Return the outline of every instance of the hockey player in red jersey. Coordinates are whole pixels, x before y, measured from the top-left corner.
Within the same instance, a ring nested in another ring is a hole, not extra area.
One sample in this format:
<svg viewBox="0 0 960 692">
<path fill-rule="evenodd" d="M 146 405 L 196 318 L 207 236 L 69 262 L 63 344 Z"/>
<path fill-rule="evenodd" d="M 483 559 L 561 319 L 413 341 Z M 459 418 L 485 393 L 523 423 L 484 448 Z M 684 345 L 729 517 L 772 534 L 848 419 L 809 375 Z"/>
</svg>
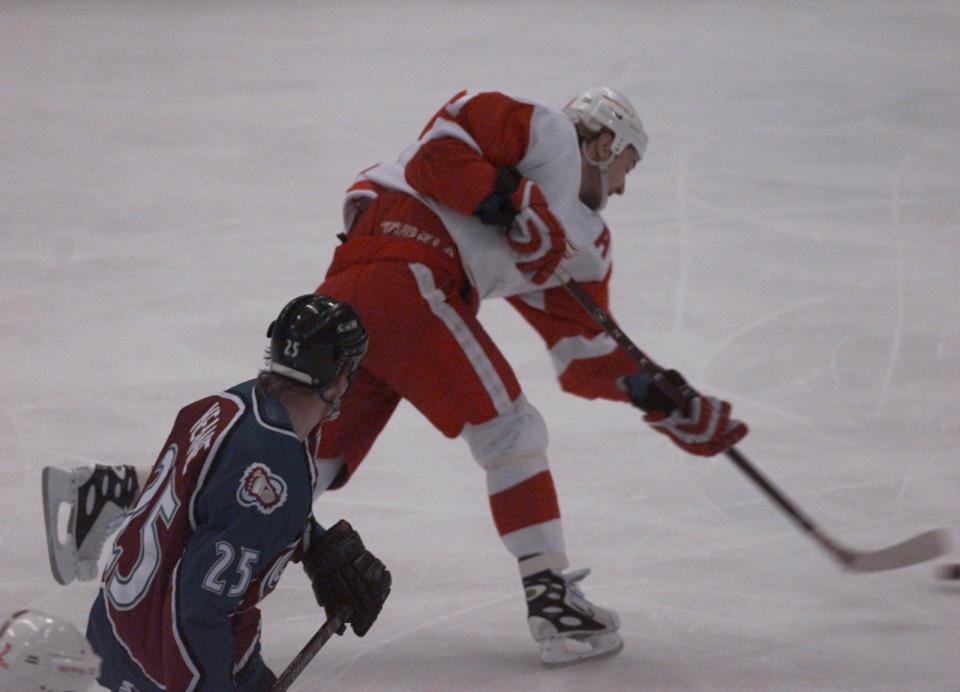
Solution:
<svg viewBox="0 0 960 692">
<path fill-rule="evenodd" d="M 548 430 L 540 414 L 524 396 L 511 367 L 477 319 L 478 301 L 504 296 L 545 340 L 562 389 L 578 396 L 632 402 L 645 412 L 645 420 L 691 454 L 716 455 L 746 435 L 746 425 L 730 418 L 730 405 L 711 397 L 696 397 L 685 416 L 566 292 L 552 273 L 560 262 L 606 310 L 611 269 L 611 235 L 600 213 L 610 196 L 625 193 L 627 175 L 643 158 L 648 139 L 634 108 L 623 95 L 606 87 L 588 90 L 559 111 L 531 101 L 494 92 L 460 92 L 444 105 L 396 163 L 376 165 L 362 172 L 348 192 L 344 208 L 345 234 L 319 291 L 349 301 L 362 313 L 371 335 L 370 351 L 344 404 L 344 414 L 327 427 L 318 455 L 344 464 L 333 487 L 343 485 L 360 464 L 402 397 L 412 403 L 447 437 L 463 436 L 485 474 L 493 519 L 505 546 L 517 558 L 528 601 L 528 622 L 546 665 L 560 665 L 621 650 L 617 614 L 587 602 L 578 585 L 589 570 L 563 573 L 568 566 L 559 506 L 546 455 Z M 678 373 L 670 371 L 674 384 L 685 384 Z"/>
</svg>

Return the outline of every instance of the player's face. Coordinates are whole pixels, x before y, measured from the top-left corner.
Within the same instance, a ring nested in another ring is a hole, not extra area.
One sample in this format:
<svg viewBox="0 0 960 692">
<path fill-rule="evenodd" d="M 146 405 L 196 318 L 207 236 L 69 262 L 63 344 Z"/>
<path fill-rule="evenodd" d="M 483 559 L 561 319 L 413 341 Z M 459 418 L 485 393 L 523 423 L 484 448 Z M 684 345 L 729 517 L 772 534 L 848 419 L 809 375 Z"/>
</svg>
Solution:
<svg viewBox="0 0 960 692">
<path fill-rule="evenodd" d="M 607 172 L 608 195 L 621 195 L 625 193 L 627 176 L 640 161 L 640 156 L 633 146 L 629 145 L 609 162 Z M 604 202 L 603 193 L 603 185 L 599 170 L 596 166 L 588 164 L 585 160 L 582 170 L 580 197 L 581 201 L 591 209 L 598 210 Z M 609 159 L 611 154 L 612 136 L 604 133 L 591 142 L 588 146 L 588 151 L 594 160 L 601 161 Z"/>
<path fill-rule="evenodd" d="M 342 398 L 346 395 L 350 384 L 347 372 L 341 372 L 336 379 L 322 394 L 322 399 L 328 406 L 327 414 L 323 417 L 323 421 L 334 420 L 338 415 Z"/>
<path fill-rule="evenodd" d="M 609 194 L 614 194 L 621 195 L 625 192 L 627 175 L 634 169 L 641 159 L 633 146 L 629 145 L 615 157 L 608 167 L 608 176 Z"/>
</svg>

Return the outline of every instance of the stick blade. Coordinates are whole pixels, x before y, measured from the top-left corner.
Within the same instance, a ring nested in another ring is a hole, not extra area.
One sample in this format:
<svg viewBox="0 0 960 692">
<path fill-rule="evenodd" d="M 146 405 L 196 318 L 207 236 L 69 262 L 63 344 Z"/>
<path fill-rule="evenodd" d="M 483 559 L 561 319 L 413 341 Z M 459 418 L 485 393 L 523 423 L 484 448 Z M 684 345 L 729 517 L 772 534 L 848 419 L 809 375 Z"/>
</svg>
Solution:
<svg viewBox="0 0 960 692">
<path fill-rule="evenodd" d="M 848 558 L 843 561 L 850 571 L 861 573 L 884 571 L 906 567 L 934 559 L 948 552 L 950 548 L 949 536 L 946 530 L 938 529 L 923 533 L 889 547 L 875 551 L 847 551 Z"/>
</svg>

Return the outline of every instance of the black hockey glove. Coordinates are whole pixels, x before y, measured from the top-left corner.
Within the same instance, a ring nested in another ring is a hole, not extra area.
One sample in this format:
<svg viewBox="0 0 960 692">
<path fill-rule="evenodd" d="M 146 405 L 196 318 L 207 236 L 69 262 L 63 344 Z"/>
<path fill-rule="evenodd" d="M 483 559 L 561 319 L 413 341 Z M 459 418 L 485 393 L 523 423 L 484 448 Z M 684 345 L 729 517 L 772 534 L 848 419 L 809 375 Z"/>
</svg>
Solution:
<svg viewBox="0 0 960 692">
<path fill-rule="evenodd" d="M 356 531 L 343 519 L 323 533 L 314 539 L 302 558 L 304 568 L 311 581 L 316 600 L 331 618 L 341 606 L 348 606 L 353 609 L 348 620 L 357 636 L 363 637 L 377 618 L 391 589 L 392 576 L 382 562 L 368 551 Z M 342 634 L 345 627 L 337 633 Z"/>
<path fill-rule="evenodd" d="M 667 415 L 671 414 L 678 406 L 658 385 L 654 380 L 653 375 L 645 372 L 639 372 L 624 377 L 623 382 L 632 404 L 646 413 L 661 413 Z M 677 370 L 663 370 L 663 377 L 680 392 L 685 403 L 698 395 Z"/>
<path fill-rule="evenodd" d="M 511 198 L 517 190 L 522 177 L 517 169 L 512 166 L 501 166 L 497 171 L 494 191 L 480 202 L 474 211 L 474 215 L 484 224 L 499 226 L 505 229 L 510 227 L 519 211 L 512 202 Z"/>
</svg>

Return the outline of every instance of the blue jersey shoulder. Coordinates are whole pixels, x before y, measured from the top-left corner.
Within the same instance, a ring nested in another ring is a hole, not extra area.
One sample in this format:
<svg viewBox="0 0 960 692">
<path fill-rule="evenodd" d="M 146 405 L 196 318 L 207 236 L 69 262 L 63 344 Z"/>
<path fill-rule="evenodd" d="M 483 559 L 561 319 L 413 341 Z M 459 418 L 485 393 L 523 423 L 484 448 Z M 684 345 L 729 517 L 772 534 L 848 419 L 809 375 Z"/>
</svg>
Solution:
<svg viewBox="0 0 960 692">
<path fill-rule="evenodd" d="M 269 542 L 285 545 L 295 539 L 310 511 L 313 489 L 311 462 L 306 445 L 297 438 L 287 415 L 281 404 L 257 388 L 254 380 L 232 387 L 228 392 L 244 401 L 244 413 L 223 444 L 215 467 L 201 490 L 198 520 L 220 524 L 238 521 L 248 524 L 255 531 L 260 528 L 274 536 Z"/>
</svg>

